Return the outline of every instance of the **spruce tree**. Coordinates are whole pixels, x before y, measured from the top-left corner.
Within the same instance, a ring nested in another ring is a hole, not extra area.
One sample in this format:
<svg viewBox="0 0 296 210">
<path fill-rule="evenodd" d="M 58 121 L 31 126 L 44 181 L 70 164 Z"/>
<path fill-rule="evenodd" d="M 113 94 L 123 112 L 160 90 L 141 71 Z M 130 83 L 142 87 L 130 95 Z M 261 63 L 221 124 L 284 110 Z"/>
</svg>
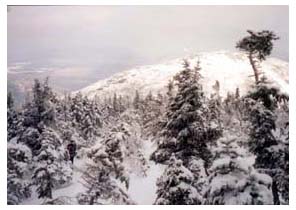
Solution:
<svg viewBox="0 0 296 210">
<path fill-rule="evenodd" d="M 91 149 L 88 154 L 88 158 L 90 159 L 90 163 L 89 163 L 86 171 L 83 175 L 84 184 L 88 190 L 86 192 L 79 195 L 78 198 L 78 202 L 81 204 L 88 204 L 92 205 L 97 204 L 133 204 L 133 201 L 129 197 L 126 192 L 128 188 L 128 178 L 125 169 L 123 165 L 123 156 L 119 140 L 114 136 L 110 135 L 102 144 L 99 144 Z M 125 188 L 119 186 L 117 181 L 119 181 L 125 184 Z"/>
<path fill-rule="evenodd" d="M 158 163 L 164 163 L 169 160 L 171 154 L 175 154 L 177 158 L 183 160 L 185 166 L 188 166 L 188 163 L 192 157 L 197 157 L 203 159 L 207 164 L 210 163 L 211 156 L 208 146 L 212 143 L 221 135 L 221 130 L 217 129 L 212 120 L 208 118 L 210 111 L 206 103 L 206 99 L 200 83 L 201 76 L 199 62 L 194 69 L 190 69 L 188 61 L 185 60 L 183 65 L 184 69 L 174 77 L 178 89 L 176 94 L 169 103 L 165 117 L 166 123 L 165 121 L 161 133 L 161 137 L 159 141 L 157 150 L 152 154 L 151 159 Z"/>
<path fill-rule="evenodd" d="M 41 143 L 41 147 L 38 154 L 35 158 L 36 163 L 32 178 L 34 180 L 34 184 L 37 186 L 38 198 L 52 198 L 52 191 L 54 188 L 62 186 L 70 182 L 72 178 L 72 171 L 69 160 L 67 162 L 65 155 L 66 151 L 62 143 L 62 139 L 59 136 L 52 128 L 46 127 L 43 132 L 39 138 L 39 140 Z"/>
<path fill-rule="evenodd" d="M 33 97 L 32 101 L 25 104 L 22 115 L 23 117 L 22 124 L 20 125 L 22 128 L 20 135 L 20 140 L 26 144 L 31 148 L 33 155 L 36 155 L 42 144 L 38 141 L 41 133 L 42 133 L 45 126 L 54 126 L 55 122 L 55 105 L 54 103 L 56 99 L 52 91 L 48 85 L 48 79 L 42 85 L 36 78 L 33 88 Z"/>
<path fill-rule="evenodd" d="M 273 178 L 272 191 L 273 192 L 274 204 L 280 204 L 280 189 L 279 174 L 285 174 L 282 179 L 284 180 L 288 173 L 287 169 L 288 167 L 286 159 L 288 155 L 288 141 L 284 143 L 275 135 L 274 131 L 277 130 L 276 123 L 277 116 L 270 110 L 264 106 L 264 103 L 259 100 L 255 101 L 251 99 L 247 99 L 247 101 L 250 105 L 249 106 L 249 121 L 251 122 L 251 126 L 249 136 L 249 147 L 251 152 L 256 155 L 255 167 L 269 175 Z"/>
<path fill-rule="evenodd" d="M 210 168 L 209 185 L 205 195 L 205 204 L 224 205 L 235 205 L 250 204 L 254 205 L 263 204 L 273 204 L 271 188 L 272 179 L 267 175 L 258 173 L 253 166 L 254 162 L 254 158 L 248 155 L 245 149 L 238 145 L 236 136 L 227 135 L 219 140 L 218 144 L 214 151 L 215 157 L 212 167 Z"/>
<path fill-rule="evenodd" d="M 177 160 L 173 155 L 170 159 L 169 163 L 161 177 L 157 181 L 157 197 L 154 204 L 159 205 L 192 205 L 201 204 L 202 200 L 201 196 L 193 185 L 194 181 L 194 177 L 191 171 L 184 167 L 181 160 Z"/>
<path fill-rule="evenodd" d="M 140 107 L 140 103 L 139 105 L 140 101 L 140 97 L 139 92 L 140 91 L 136 90 L 134 99 L 133 100 L 133 105 L 134 109 L 139 109 Z"/>
<path fill-rule="evenodd" d="M 16 138 L 7 143 L 7 205 L 14 205 L 18 204 L 25 199 L 31 197 L 31 183 L 28 177 L 30 172 L 31 166 L 32 157 L 31 150 L 25 145 L 21 143 L 17 143 Z"/>
<path fill-rule="evenodd" d="M 20 113 L 18 113 L 15 109 L 14 104 L 14 100 L 12 96 L 11 92 L 9 92 L 7 98 L 7 141 L 9 141 L 13 138 L 17 136 L 19 133 L 21 121 L 22 117 L 21 119 Z"/>
</svg>

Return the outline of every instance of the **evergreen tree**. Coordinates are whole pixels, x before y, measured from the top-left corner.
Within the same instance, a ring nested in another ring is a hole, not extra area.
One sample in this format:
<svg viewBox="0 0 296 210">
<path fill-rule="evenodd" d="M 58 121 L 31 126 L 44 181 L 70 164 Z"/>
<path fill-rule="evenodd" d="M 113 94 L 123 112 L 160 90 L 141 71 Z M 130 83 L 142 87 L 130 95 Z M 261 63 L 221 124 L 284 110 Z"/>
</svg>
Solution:
<svg viewBox="0 0 296 210">
<path fill-rule="evenodd" d="M 256 101 L 261 101 L 265 107 L 271 111 L 273 111 L 277 108 L 278 104 L 279 101 L 284 100 L 288 100 L 288 96 L 285 94 L 281 93 L 281 92 L 278 88 L 271 86 L 271 84 L 267 79 L 267 78 L 263 76 L 259 81 L 256 86 L 254 86 L 252 90 L 244 97 L 249 98 L 251 98 Z"/>
<path fill-rule="evenodd" d="M 48 79 L 42 84 L 36 79 L 33 88 L 33 98 L 32 102 L 28 102 L 24 107 L 23 114 L 23 118 L 21 127 L 22 127 L 20 135 L 20 140 L 26 144 L 31 148 L 33 155 L 36 155 L 42 144 L 38 141 L 41 133 L 42 133 L 45 126 L 54 126 L 55 122 L 55 106 L 54 101 L 56 100 L 54 95 L 48 85 Z"/>
<path fill-rule="evenodd" d="M 249 119 L 251 123 L 250 133 L 249 146 L 251 152 L 256 155 L 255 167 L 259 169 L 269 175 L 273 178 L 272 190 L 273 192 L 274 204 L 280 204 L 279 191 L 279 187 L 276 181 L 277 172 L 280 167 L 280 160 L 284 160 L 281 157 L 283 153 L 279 148 L 280 145 L 278 141 L 275 137 L 273 131 L 276 127 L 275 121 L 276 117 L 274 113 L 269 110 L 259 101 L 251 101 L 251 105 L 249 111 Z"/>
<path fill-rule="evenodd" d="M 275 111 L 277 117 L 276 122 L 276 128 L 273 132 L 273 134 L 277 140 L 278 144 L 272 148 L 278 156 L 276 162 L 277 168 L 273 168 L 272 171 L 273 177 L 278 188 L 279 194 L 279 199 L 281 204 L 289 204 L 289 107 L 288 103 L 284 101 L 278 107 Z"/>
<path fill-rule="evenodd" d="M 17 143 L 15 138 L 14 140 L 9 141 L 7 147 L 7 204 L 14 205 L 19 204 L 23 200 L 31 196 L 30 179 L 28 179 L 28 176 L 30 169 L 32 159 L 32 155 L 30 149 L 25 145 L 21 143 Z"/>
<path fill-rule="evenodd" d="M 21 121 L 21 117 L 19 113 L 18 114 L 14 107 L 14 100 L 12 96 L 11 92 L 9 92 L 7 98 L 7 141 L 9 141 L 13 138 L 17 136 L 20 128 Z"/>
<path fill-rule="evenodd" d="M 248 56 L 249 60 L 254 72 L 255 80 L 256 84 L 258 83 L 260 79 L 259 77 L 261 73 L 260 71 L 259 73 L 259 62 L 266 59 L 266 56 L 270 55 L 273 48 L 273 41 L 280 39 L 272 31 L 264 30 L 259 32 L 255 32 L 250 30 L 246 30 L 249 34 L 250 35 L 245 37 L 237 43 L 236 48 L 237 48 L 244 51 L 248 53 Z"/>
<path fill-rule="evenodd" d="M 135 204 L 129 197 L 125 190 L 119 186 L 114 178 L 110 177 L 110 174 L 106 171 L 104 167 L 102 168 L 98 166 L 94 168 L 88 168 L 86 172 L 83 177 L 84 183 L 88 190 L 84 193 L 79 194 L 77 198 L 79 204 L 94 205 L 101 205 L 103 204 L 108 205 L 112 204 L 113 205 L 120 205 Z"/>
<path fill-rule="evenodd" d="M 95 141 L 97 137 L 99 134 L 99 130 L 102 126 L 101 118 L 100 116 L 101 114 L 98 108 L 98 106 L 96 102 L 85 97 L 82 97 L 81 93 L 78 93 L 72 100 L 70 107 L 70 111 L 72 115 L 73 125 L 78 131 L 83 140 L 83 142 L 76 142 L 79 144 L 84 147 L 88 145 L 92 145 Z"/>
<path fill-rule="evenodd" d="M 256 167 L 261 168 L 274 168 L 273 164 L 275 163 L 276 157 L 270 149 L 270 148 L 278 144 L 272 132 L 273 129 L 275 129 L 275 122 L 276 118 L 274 114 L 270 111 L 265 108 L 262 104 L 255 102 L 255 105 L 251 107 L 250 114 L 250 119 L 252 126 L 250 130 L 250 138 L 249 143 L 250 151 L 257 156 L 256 161 Z"/>
<path fill-rule="evenodd" d="M 136 90 L 135 96 L 133 102 L 133 106 L 135 109 L 139 109 L 140 97 L 138 90 Z"/>
<path fill-rule="evenodd" d="M 70 162 L 66 160 L 65 153 L 66 155 L 66 151 L 62 144 L 62 141 L 58 134 L 52 129 L 48 127 L 46 127 L 43 132 L 39 138 L 39 140 L 41 143 L 41 147 L 35 160 L 36 164 L 33 174 L 33 178 L 34 182 L 37 187 L 38 197 L 41 198 L 52 198 L 52 189 L 63 185 L 70 182 L 72 178 L 72 170 L 70 166 Z"/>
<path fill-rule="evenodd" d="M 169 163 L 165 170 L 163 174 L 157 181 L 157 186 L 158 188 L 156 194 L 158 195 L 154 204 L 161 205 L 192 205 L 201 204 L 202 200 L 201 196 L 193 185 L 194 181 L 194 177 L 190 170 L 184 167 L 181 160 L 177 160 L 173 155 L 170 159 Z"/>
<path fill-rule="evenodd" d="M 206 201 L 205 204 L 226 205 L 233 205 L 250 204 L 254 205 L 263 204 L 272 204 L 272 196 L 271 187 L 272 179 L 267 175 L 258 173 L 253 166 L 254 161 L 252 157 L 248 157 L 245 149 L 238 146 L 236 136 L 228 136 L 229 135 L 219 140 L 215 151 L 214 149 L 215 157 L 212 167 L 210 168 L 209 185 L 208 189 L 205 194 Z"/>
<path fill-rule="evenodd" d="M 83 175 L 84 184 L 88 190 L 86 192 L 79 195 L 78 198 L 78 202 L 81 204 L 133 204 L 133 203 L 125 191 L 128 188 L 128 178 L 125 172 L 125 169 L 123 165 L 123 155 L 121 149 L 119 140 L 114 136 L 110 135 L 103 143 L 96 146 L 89 151 L 88 156 L 91 160 L 86 171 Z M 123 188 L 118 185 L 117 180 L 124 183 L 126 189 Z"/>
<path fill-rule="evenodd" d="M 176 95 L 170 102 L 166 113 L 164 127 L 161 133 L 161 138 L 158 143 L 158 149 L 152 154 L 151 159 L 159 163 L 163 163 L 170 159 L 171 154 L 175 154 L 177 158 L 183 160 L 185 166 L 188 166 L 188 163 L 192 157 L 198 157 L 204 160 L 206 164 L 210 163 L 210 152 L 208 147 L 210 143 L 212 143 L 221 135 L 221 131 L 217 129 L 214 121 L 208 119 L 210 110 L 206 105 L 206 100 L 199 80 L 201 79 L 199 63 L 195 69 L 193 70 L 189 68 L 189 64 L 185 59 L 184 64 L 184 70 L 175 76 L 176 83 L 178 88 Z"/>
</svg>

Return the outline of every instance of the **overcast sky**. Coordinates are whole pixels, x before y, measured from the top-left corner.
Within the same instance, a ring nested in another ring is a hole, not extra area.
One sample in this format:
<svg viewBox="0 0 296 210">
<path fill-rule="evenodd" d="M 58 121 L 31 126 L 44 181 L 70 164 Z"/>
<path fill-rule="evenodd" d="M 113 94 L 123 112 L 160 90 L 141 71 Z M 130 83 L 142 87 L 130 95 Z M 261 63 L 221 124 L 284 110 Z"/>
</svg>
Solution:
<svg viewBox="0 0 296 210">
<path fill-rule="evenodd" d="M 105 78 L 115 73 L 137 65 L 150 64 L 202 51 L 225 50 L 235 51 L 235 43 L 246 34 L 246 29 L 261 30 L 265 29 L 272 30 L 281 37 L 276 43 L 273 56 L 288 60 L 289 53 L 288 32 L 288 6 L 17 6 L 9 8 L 8 17 L 8 63 L 12 70 L 23 71 L 48 71 L 57 84 L 66 89 L 75 89 L 80 88 L 97 80 Z"/>
</svg>

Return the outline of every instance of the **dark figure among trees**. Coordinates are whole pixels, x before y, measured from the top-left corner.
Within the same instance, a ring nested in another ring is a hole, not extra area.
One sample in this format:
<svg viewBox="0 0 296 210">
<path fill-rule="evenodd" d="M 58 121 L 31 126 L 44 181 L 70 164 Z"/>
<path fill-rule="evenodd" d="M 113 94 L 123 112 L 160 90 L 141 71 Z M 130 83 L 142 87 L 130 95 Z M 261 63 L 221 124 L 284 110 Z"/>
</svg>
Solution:
<svg viewBox="0 0 296 210">
<path fill-rule="evenodd" d="M 74 158 L 76 154 L 76 144 L 74 140 L 72 140 L 68 145 L 67 147 L 70 159 L 73 165 L 74 161 Z"/>
</svg>

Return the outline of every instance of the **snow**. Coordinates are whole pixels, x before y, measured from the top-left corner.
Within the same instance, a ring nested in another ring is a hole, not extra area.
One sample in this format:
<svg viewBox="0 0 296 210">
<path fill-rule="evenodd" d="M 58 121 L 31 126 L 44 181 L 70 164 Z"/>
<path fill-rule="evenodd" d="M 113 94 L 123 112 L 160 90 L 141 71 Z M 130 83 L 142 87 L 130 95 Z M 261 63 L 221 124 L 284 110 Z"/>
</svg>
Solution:
<svg viewBox="0 0 296 210">
<path fill-rule="evenodd" d="M 83 172 L 85 169 L 86 165 L 85 160 L 81 159 L 75 159 L 73 171 L 73 178 L 71 182 L 67 185 L 57 189 L 53 190 L 53 199 L 60 198 L 61 198 L 71 203 L 68 204 L 77 204 L 76 197 L 79 193 L 84 192 L 86 189 L 83 185 L 81 181 L 81 177 Z M 42 199 L 38 199 L 38 196 L 35 189 L 33 189 L 31 198 L 25 200 L 20 204 L 24 205 L 41 204 L 46 200 Z"/>
<path fill-rule="evenodd" d="M 150 167 L 147 171 L 147 176 L 140 176 L 136 173 L 131 173 L 129 186 L 128 193 L 133 201 L 137 204 L 146 205 L 153 204 L 156 198 L 156 189 L 157 191 L 156 182 L 157 178 L 159 178 L 163 172 L 164 166 L 159 164 L 155 164 L 152 160 L 147 163 Z M 69 204 L 77 204 L 76 196 L 80 193 L 86 191 L 86 189 L 82 183 L 81 177 L 87 166 L 88 160 L 86 157 L 83 159 L 75 159 L 73 169 L 73 179 L 69 184 L 58 189 L 53 190 L 53 199 L 59 198 L 63 200 Z M 38 196 L 33 188 L 33 195 L 28 199 L 23 201 L 21 204 L 26 205 L 41 204 L 46 200 L 37 198 Z M 147 160 L 149 160 L 150 154 L 154 151 L 155 147 L 152 142 L 148 141 L 144 141 L 143 146 L 144 155 Z"/>
<path fill-rule="evenodd" d="M 137 89 L 143 95 L 147 95 L 150 91 L 155 95 L 159 92 L 165 92 L 168 81 L 172 79 L 175 74 L 182 70 L 182 63 L 183 59 L 176 59 L 160 64 L 136 67 L 136 68 L 118 73 L 107 79 L 99 81 L 87 87 L 80 90 L 82 94 L 92 98 L 96 96 L 112 96 L 114 92 L 118 95 L 123 95 L 134 96 Z M 197 64 L 198 59 L 200 61 L 203 86 L 206 93 L 208 94 L 213 90 L 213 86 L 218 80 L 220 84 L 220 93 L 222 97 L 226 96 L 228 92 L 234 92 L 238 86 L 241 94 L 245 94 L 250 88 L 254 84 L 253 71 L 246 54 L 242 52 L 231 53 L 224 51 L 219 51 L 215 52 L 205 52 L 190 56 L 184 57 L 189 60 L 191 67 Z M 273 85 L 280 88 L 284 93 L 288 93 L 289 77 L 288 63 L 282 60 L 274 58 L 267 58 L 267 60 L 261 63 L 261 68 L 264 72 L 265 76 L 271 81 Z"/>
<path fill-rule="evenodd" d="M 156 181 L 161 175 L 163 171 L 163 167 L 161 165 L 157 165 L 153 162 L 150 162 L 150 167 L 147 173 L 147 177 L 140 177 L 134 174 L 133 173 L 130 177 L 130 186 L 128 192 L 132 199 L 133 200 L 138 204 L 145 205 L 153 204 L 156 198 Z"/>
<path fill-rule="evenodd" d="M 149 160 L 148 164 L 150 167 L 147 172 L 147 176 L 146 177 L 142 177 L 138 176 L 135 174 L 131 174 L 130 179 L 130 186 L 128 190 L 128 192 L 132 199 L 133 200 L 138 204 L 145 205 L 153 204 L 156 198 L 156 192 L 157 188 L 156 183 L 157 179 L 161 176 L 164 170 L 164 166 L 159 164 L 155 164 L 154 160 L 150 162 L 149 157 L 153 150 L 154 151 L 155 147 L 152 142 L 148 141 L 145 141 L 143 145 L 144 147 L 143 151 L 145 152 L 145 157 L 148 161 Z"/>
</svg>

